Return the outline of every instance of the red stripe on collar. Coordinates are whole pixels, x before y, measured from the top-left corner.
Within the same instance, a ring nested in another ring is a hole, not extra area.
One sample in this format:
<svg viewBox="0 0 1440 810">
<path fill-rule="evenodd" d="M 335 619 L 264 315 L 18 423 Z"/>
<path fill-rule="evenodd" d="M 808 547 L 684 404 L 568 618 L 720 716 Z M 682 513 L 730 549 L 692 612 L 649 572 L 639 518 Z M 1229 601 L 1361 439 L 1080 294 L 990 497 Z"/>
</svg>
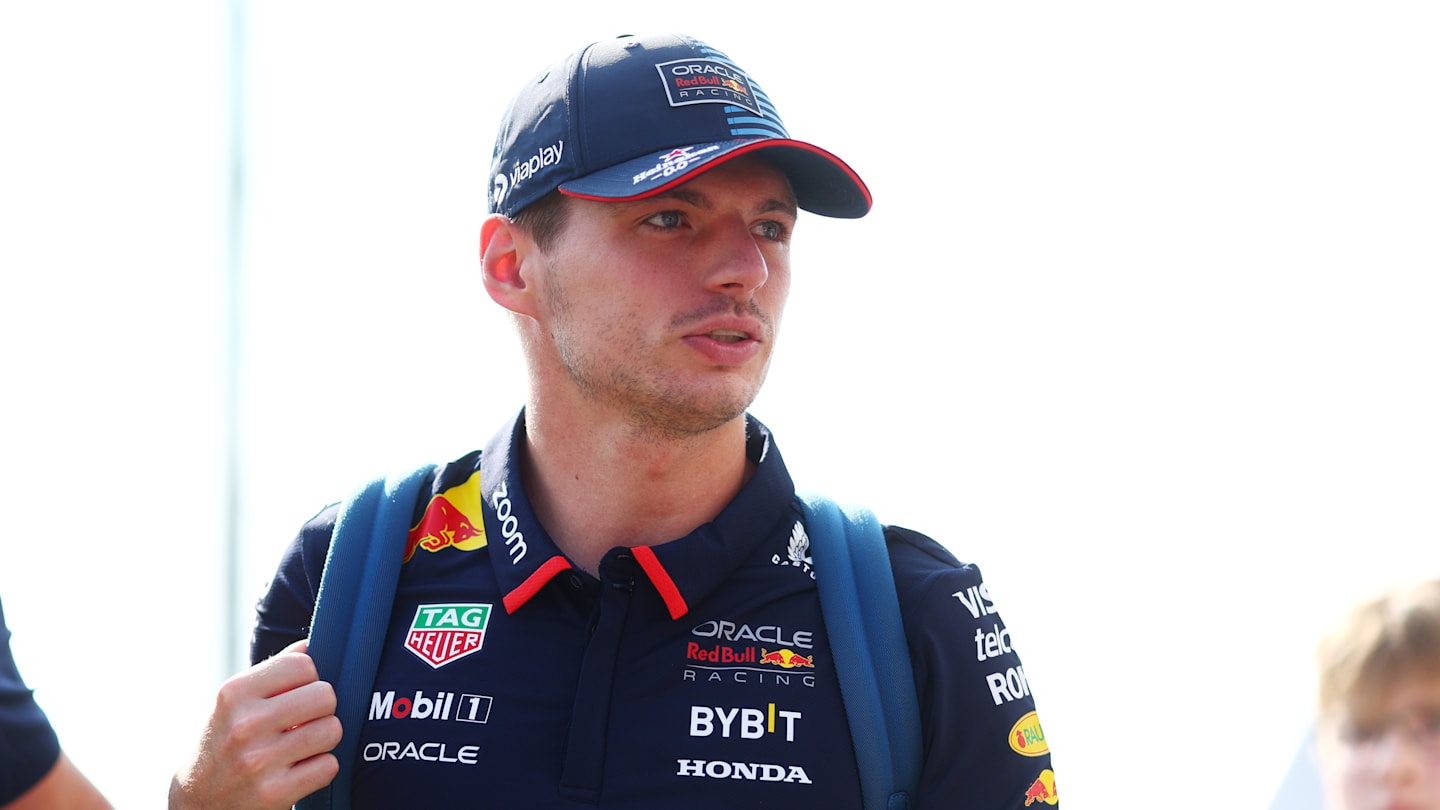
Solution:
<svg viewBox="0 0 1440 810">
<path fill-rule="evenodd" d="M 675 583 L 656 556 L 653 548 L 646 546 L 637 546 L 632 549 L 635 557 L 663 599 L 673 620 L 678 619 L 688 613 L 688 606 Z"/>
<path fill-rule="evenodd" d="M 551 579 L 557 574 L 572 567 L 569 561 L 563 555 L 555 555 L 542 564 L 523 582 L 505 596 L 503 602 L 507 612 L 512 614 L 527 602 Z"/>
</svg>

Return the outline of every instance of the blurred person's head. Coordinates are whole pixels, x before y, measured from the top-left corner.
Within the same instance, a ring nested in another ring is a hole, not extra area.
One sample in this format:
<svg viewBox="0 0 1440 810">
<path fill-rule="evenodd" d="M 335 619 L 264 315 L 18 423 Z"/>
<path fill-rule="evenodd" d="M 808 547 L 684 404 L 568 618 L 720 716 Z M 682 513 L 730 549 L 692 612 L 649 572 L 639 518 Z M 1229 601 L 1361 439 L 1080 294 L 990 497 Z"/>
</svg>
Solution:
<svg viewBox="0 0 1440 810">
<path fill-rule="evenodd" d="M 1319 754 L 1330 810 L 1440 810 L 1440 579 L 1390 592 L 1356 606 L 1319 646 Z"/>
</svg>

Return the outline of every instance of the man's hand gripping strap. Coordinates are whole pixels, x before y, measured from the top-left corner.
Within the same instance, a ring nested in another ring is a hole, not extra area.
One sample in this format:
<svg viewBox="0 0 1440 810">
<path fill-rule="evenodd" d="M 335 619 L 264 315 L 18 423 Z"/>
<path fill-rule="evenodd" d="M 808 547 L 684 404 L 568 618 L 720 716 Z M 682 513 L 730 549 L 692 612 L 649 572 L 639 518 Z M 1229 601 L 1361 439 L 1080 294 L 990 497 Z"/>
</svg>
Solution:
<svg viewBox="0 0 1440 810">
<path fill-rule="evenodd" d="M 319 678 L 334 685 L 337 698 L 336 714 L 342 725 L 342 740 L 333 752 L 340 764 L 339 773 L 329 786 L 298 802 L 298 810 L 347 810 L 361 726 L 364 721 L 395 594 L 407 536 L 419 490 L 434 465 L 425 465 L 417 469 L 370 482 L 342 504 L 331 540 L 316 599 L 308 650 L 316 665 Z"/>
</svg>

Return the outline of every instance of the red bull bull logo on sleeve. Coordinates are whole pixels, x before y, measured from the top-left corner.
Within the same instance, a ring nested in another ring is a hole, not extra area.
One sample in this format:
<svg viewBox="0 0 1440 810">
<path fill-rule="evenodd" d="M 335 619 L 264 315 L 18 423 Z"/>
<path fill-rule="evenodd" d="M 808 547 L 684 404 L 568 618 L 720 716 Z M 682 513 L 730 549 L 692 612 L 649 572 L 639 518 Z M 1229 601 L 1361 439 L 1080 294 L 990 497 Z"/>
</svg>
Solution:
<svg viewBox="0 0 1440 810">
<path fill-rule="evenodd" d="M 1036 711 L 1031 711 L 1023 716 L 1015 723 L 1010 732 L 1009 743 L 1013 751 L 1024 756 L 1037 757 L 1049 753 L 1048 745 Z"/>
<path fill-rule="evenodd" d="M 492 605 L 472 603 L 419 605 L 405 641 L 406 648 L 436 669 L 481 650 Z"/>
<path fill-rule="evenodd" d="M 432 497 L 419 521 L 408 533 L 404 561 L 408 562 L 419 548 L 433 553 L 451 547 L 463 551 L 472 551 L 486 546 L 487 542 L 483 521 L 481 505 L 483 501 L 480 489 L 480 474 L 478 470 L 464 482 Z"/>
<path fill-rule="evenodd" d="M 1025 792 L 1025 806 L 1028 807 L 1037 802 L 1053 806 L 1058 804 L 1058 795 L 1056 791 L 1053 771 L 1046 768 Z"/>
</svg>

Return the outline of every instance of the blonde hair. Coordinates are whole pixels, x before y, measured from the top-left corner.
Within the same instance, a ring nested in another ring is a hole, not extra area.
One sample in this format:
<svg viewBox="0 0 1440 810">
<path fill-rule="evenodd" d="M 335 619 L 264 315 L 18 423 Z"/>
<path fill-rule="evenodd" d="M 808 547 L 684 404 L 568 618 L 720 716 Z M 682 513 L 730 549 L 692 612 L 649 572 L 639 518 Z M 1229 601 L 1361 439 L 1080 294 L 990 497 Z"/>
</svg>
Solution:
<svg viewBox="0 0 1440 810">
<path fill-rule="evenodd" d="M 1387 694 L 1402 682 L 1418 679 L 1440 679 L 1440 578 L 1393 590 L 1359 604 L 1322 641 L 1317 650 L 1320 678 L 1318 697 L 1321 717 L 1334 717 L 1341 714 L 1364 718 L 1373 717 L 1381 711 Z"/>
</svg>

